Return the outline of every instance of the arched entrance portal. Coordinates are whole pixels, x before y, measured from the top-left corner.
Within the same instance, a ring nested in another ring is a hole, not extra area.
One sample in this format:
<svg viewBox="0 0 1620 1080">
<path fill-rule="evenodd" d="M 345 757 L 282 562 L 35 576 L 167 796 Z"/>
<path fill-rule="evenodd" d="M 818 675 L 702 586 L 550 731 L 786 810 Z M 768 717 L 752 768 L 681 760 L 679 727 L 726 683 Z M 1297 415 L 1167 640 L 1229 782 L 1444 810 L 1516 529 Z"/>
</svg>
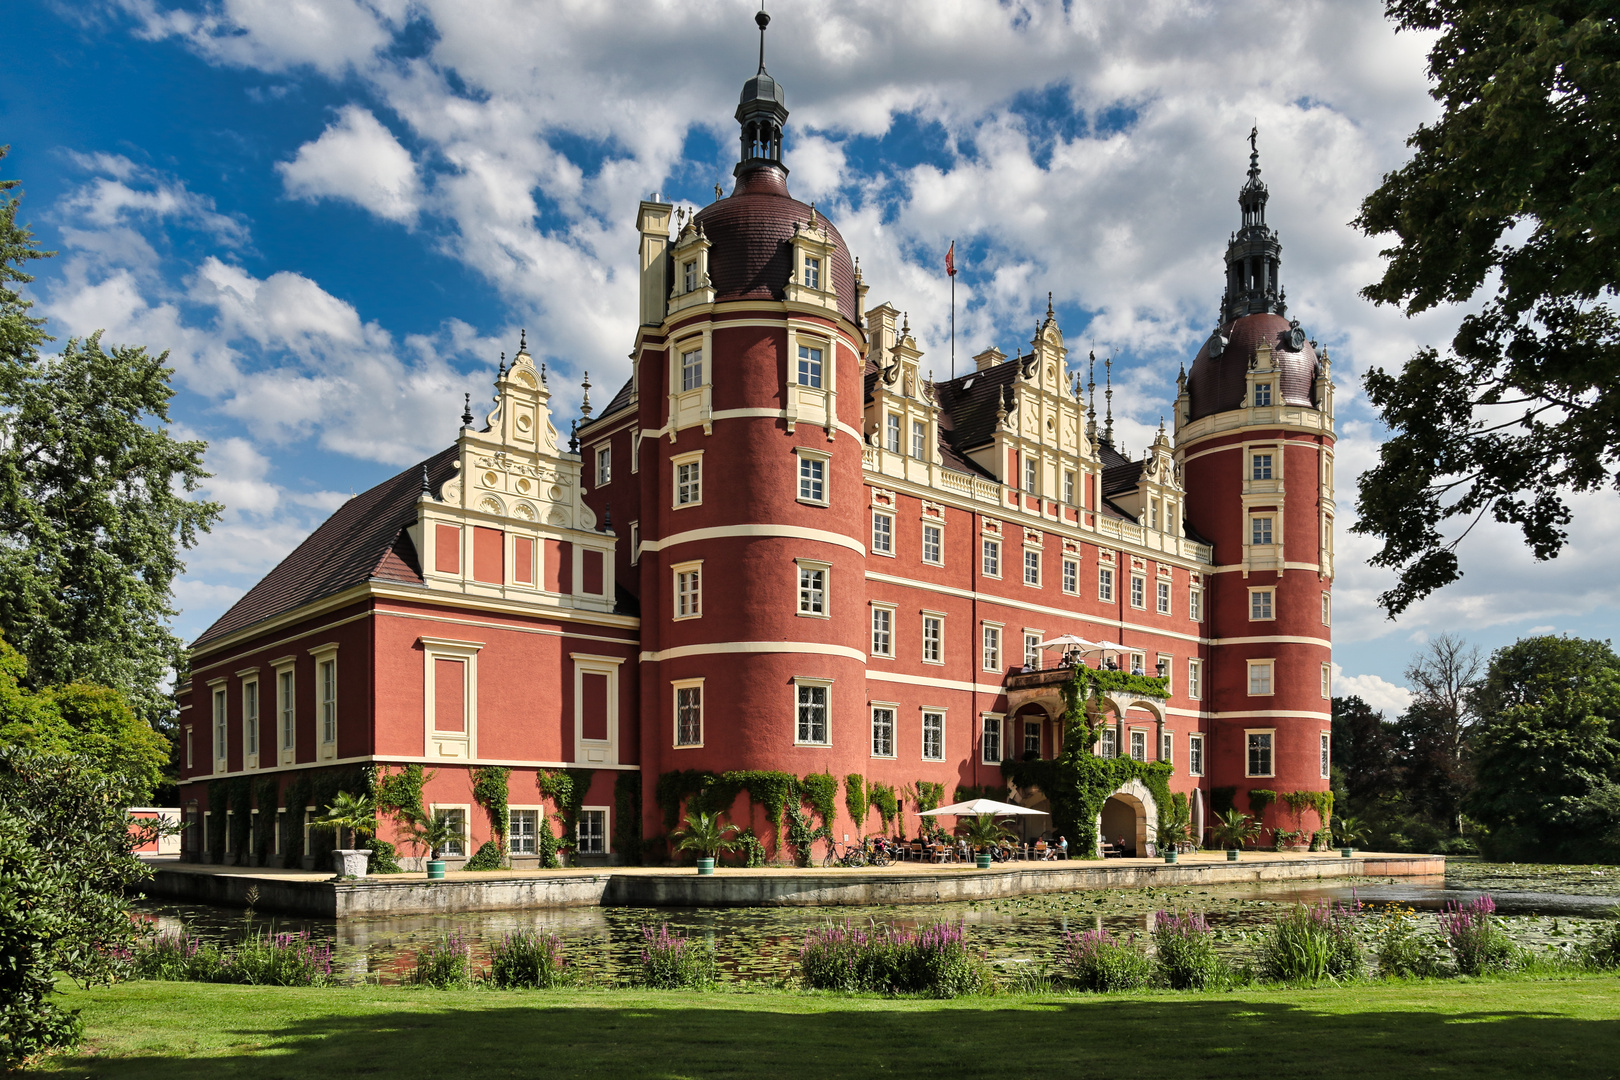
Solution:
<svg viewBox="0 0 1620 1080">
<path fill-rule="evenodd" d="M 1117 845 L 1122 838 L 1132 854 L 1140 858 L 1148 853 L 1147 845 L 1155 840 L 1158 810 L 1154 796 L 1139 780 L 1132 780 L 1109 795 L 1097 817 L 1097 838 L 1099 843 L 1106 841 Z"/>
</svg>

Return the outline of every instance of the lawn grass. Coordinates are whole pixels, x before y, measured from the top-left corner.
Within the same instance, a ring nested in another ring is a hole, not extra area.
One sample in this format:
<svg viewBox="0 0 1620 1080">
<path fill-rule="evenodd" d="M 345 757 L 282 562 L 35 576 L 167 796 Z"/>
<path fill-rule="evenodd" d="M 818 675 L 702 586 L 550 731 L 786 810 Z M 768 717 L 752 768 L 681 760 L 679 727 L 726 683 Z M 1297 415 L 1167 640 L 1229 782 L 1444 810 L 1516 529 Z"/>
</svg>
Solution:
<svg viewBox="0 0 1620 1080">
<path fill-rule="evenodd" d="M 1217 1078 L 1554 1077 L 1564 1080 L 1620 1076 L 1620 978 L 1584 976 L 1542 980 L 1520 978 L 1371 983 L 1316 989 L 1251 989 L 1219 994 L 1031 995 L 945 1001 L 846 997 L 771 990 L 706 993 L 611 990 L 442 992 L 385 987 L 297 988 L 142 982 L 68 993 L 66 1004 L 84 1009 L 89 1040 L 79 1053 L 43 1062 L 42 1073 L 121 1080 L 182 1080 L 229 1077 L 321 1080 L 372 1074 L 392 1080 L 489 1077 L 731 1077 L 829 1080 L 844 1076 Z"/>
</svg>

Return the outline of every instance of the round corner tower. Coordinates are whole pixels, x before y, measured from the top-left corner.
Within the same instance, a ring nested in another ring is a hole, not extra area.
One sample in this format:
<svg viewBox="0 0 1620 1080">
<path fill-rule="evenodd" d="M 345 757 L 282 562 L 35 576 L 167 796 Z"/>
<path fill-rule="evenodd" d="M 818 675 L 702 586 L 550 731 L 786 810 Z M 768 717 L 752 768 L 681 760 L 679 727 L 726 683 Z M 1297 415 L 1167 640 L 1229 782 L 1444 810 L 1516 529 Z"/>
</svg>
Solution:
<svg viewBox="0 0 1620 1080">
<path fill-rule="evenodd" d="M 865 504 L 862 470 L 863 372 L 862 286 L 843 237 L 815 208 L 791 197 L 781 156 L 786 94 L 764 67 L 763 37 L 768 16 L 760 12 L 760 70 L 745 83 L 736 113 L 742 139 L 734 189 L 684 220 L 660 201 L 642 203 L 642 325 L 635 356 L 640 430 L 642 659 L 644 810 L 649 828 L 661 828 L 651 790 L 655 777 L 677 770 L 787 769 L 797 774 L 858 772 L 865 766 Z"/>
<path fill-rule="evenodd" d="M 1225 290 L 1219 324 L 1181 379 L 1176 412 L 1176 454 L 1185 475 L 1187 522 L 1213 546 L 1208 630 L 1210 684 L 1206 700 L 1211 730 L 1209 781 L 1218 809 L 1222 789 L 1235 790 L 1235 807 L 1251 812 L 1266 799 L 1250 799 L 1249 792 L 1321 792 L 1329 789 L 1331 713 L 1331 586 L 1333 575 L 1333 392 L 1328 358 L 1286 314 L 1285 292 L 1279 282 L 1281 244 L 1264 219 L 1267 197 L 1251 135 L 1251 169 L 1239 195 L 1243 223 L 1229 241 Z M 1316 810 L 1297 811 L 1275 797 L 1263 816 L 1266 827 L 1311 832 L 1322 826 Z"/>
</svg>

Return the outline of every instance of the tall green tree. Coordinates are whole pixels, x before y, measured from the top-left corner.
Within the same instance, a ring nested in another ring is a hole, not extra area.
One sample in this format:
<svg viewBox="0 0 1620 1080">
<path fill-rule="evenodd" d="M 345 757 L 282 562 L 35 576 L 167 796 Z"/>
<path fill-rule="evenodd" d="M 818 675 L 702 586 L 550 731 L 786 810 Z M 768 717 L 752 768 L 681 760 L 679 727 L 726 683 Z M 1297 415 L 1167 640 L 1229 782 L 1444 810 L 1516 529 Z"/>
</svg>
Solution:
<svg viewBox="0 0 1620 1080">
<path fill-rule="evenodd" d="M 1382 540 L 1373 564 L 1399 569 L 1397 583 L 1379 599 L 1391 616 L 1461 576 L 1455 549 L 1485 515 L 1518 528 L 1537 559 L 1554 558 L 1566 542 L 1567 494 L 1615 485 L 1620 452 L 1620 320 L 1615 304 L 1620 278 L 1620 19 L 1611 0 L 1539 0 L 1509 4 L 1484 0 L 1387 0 L 1387 12 L 1402 31 L 1438 31 L 1427 65 L 1443 115 L 1409 137 L 1414 156 L 1365 199 L 1355 224 L 1369 235 L 1393 238 L 1384 275 L 1362 295 L 1414 315 L 1443 304 L 1474 302 L 1446 352 L 1422 349 L 1397 374 L 1374 368 L 1364 385 L 1392 436 L 1381 446 L 1379 463 L 1361 478 L 1356 531 Z"/>
<path fill-rule="evenodd" d="M 173 394 L 166 352 L 153 358 L 140 346 L 102 347 L 101 334 L 69 342 L 57 356 L 41 353 L 47 336 L 17 287 L 32 280 L 22 267 L 43 255 L 26 226 L 18 224 L 16 181 L 0 181 L 0 630 L 27 657 L 30 677 L 36 685 L 89 682 L 122 690 L 141 717 L 154 722 L 168 715 L 164 681 L 183 660 L 183 642 L 171 631 L 173 579 L 184 569 L 180 556 L 217 518 L 221 507 L 193 495 L 207 474 L 203 466 L 204 442 L 175 439 L 169 431 L 168 403 Z"/>
</svg>

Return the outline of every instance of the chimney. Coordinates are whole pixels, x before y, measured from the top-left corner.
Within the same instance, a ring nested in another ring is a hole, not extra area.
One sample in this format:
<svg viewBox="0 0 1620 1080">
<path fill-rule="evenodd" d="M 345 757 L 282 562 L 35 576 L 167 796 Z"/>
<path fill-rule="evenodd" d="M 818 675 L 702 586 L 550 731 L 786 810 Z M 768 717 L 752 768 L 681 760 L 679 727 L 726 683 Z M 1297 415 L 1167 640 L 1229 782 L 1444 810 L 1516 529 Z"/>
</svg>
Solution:
<svg viewBox="0 0 1620 1080">
<path fill-rule="evenodd" d="M 640 235 L 640 320 L 643 325 L 658 325 L 663 322 L 667 309 L 668 295 L 670 290 L 668 248 L 673 205 L 659 201 L 659 196 L 656 192 L 652 200 L 639 203 L 638 228 Z"/>
</svg>

